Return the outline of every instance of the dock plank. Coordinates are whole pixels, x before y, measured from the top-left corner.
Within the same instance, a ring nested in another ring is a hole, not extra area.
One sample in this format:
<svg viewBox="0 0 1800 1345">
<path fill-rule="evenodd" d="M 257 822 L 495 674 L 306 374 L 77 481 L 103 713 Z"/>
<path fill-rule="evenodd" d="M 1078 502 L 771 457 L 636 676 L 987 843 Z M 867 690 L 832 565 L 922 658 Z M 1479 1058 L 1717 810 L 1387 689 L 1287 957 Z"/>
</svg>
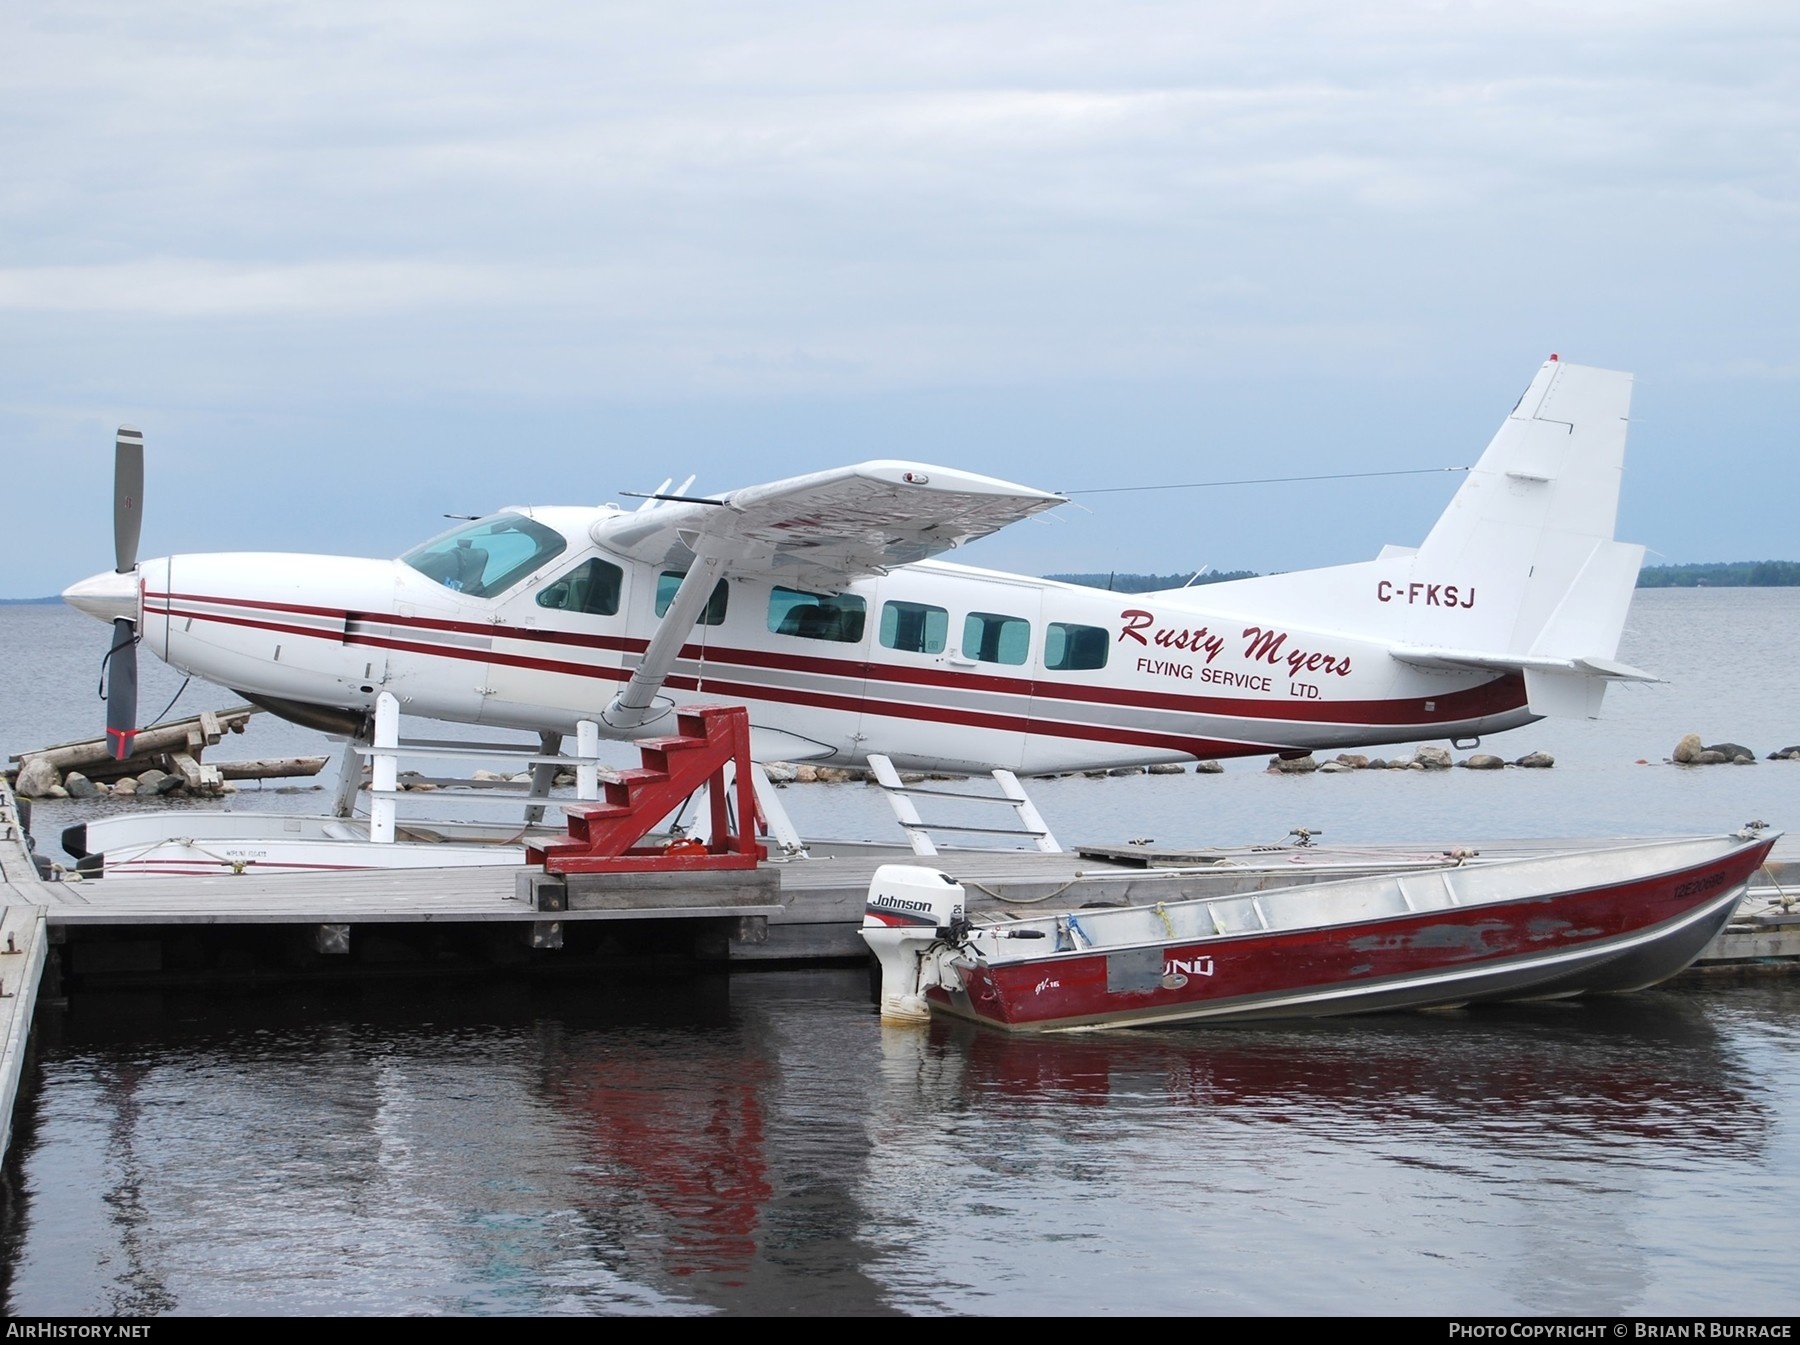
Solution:
<svg viewBox="0 0 1800 1345">
<path fill-rule="evenodd" d="M 43 884 L 32 861 L 16 801 L 4 779 L 0 777 L 0 1160 L 9 1149 L 14 1110 L 27 1056 L 38 989 L 46 961 L 49 940 L 43 907 L 36 899 Z"/>
</svg>

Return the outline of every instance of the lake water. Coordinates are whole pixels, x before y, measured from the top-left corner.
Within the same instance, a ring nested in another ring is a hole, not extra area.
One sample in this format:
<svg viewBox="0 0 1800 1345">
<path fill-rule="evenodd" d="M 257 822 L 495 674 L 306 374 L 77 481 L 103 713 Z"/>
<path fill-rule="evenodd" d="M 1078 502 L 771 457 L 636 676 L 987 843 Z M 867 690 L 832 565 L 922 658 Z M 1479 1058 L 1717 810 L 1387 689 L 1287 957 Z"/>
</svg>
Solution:
<svg viewBox="0 0 1800 1345">
<path fill-rule="evenodd" d="M 1046 1040 L 880 1026 L 863 970 L 815 970 L 588 983 L 382 983 L 261 993 L 83 995 L 41 1013 L 37 1087 L 20 1106 L 0 1214 L 0 1285 L 7 1314 L 1389 1314 L 1790 1315 L 1800 1304 L 1788 1258 L 1800 1186 L 1800 980 L 1702 981 L 1625 999 L 1260 1028 L 1153 1031 Z M 1672 679 L 1667 686 L 1614 689 L 1602 721 L 1540 723 L 1485 745 L 1507 757 L 1550 750 L 1555 770 L 1277 777 L 1240 762 L 1223 775 L 1044 781 L 1032 793 L 1063 840 L 1259 841 L 1304 824 L 1339 842 L 1721 831 L 1755 816 L 1790 828 L 1800 816 L 1800 763 L 1684 770 L 1663 763 L 1685 732 L 1770 750 L 1800 742 L 1791 670 L 1800 651 L 1800 589 L 1640 593 L 1620 656 Z M 57 608 L 0 608 L 6 676 L 0 749 L 12 752 L 94 732 L 101 627 Z M 803 831 L 892 836 L 886 806 L 863 786 L 788 790 Z M 325 749 L 315 734 L 261 720 L 230 757 Z M 145 661 L 145 711 L 158 710 L 179 682 Z M 318 809 L 321 795 L 269 791 L 234 803 Z M 67 805 L 39 809 L 38 835 L 51 847 Z M 224 703 L 190 688 L 178 711 Z"/>
</svg>

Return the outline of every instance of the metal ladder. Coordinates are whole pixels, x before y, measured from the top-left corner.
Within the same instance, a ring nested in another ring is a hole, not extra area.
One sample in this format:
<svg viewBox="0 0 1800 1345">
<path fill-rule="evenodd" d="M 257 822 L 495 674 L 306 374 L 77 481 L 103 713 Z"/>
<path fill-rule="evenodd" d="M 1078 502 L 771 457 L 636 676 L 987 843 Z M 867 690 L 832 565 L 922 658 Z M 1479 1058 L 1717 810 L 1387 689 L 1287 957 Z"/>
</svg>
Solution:
<svg viewBox="0 0 1800 1345">
<path fill-rule="evenodd" d="M 940 831 L 967 834 L 1029 837 L 1041 853 L 1064 853 L 1014 773 L 1003 769 L 991 771 L 1001 795 L 952 790 L 923 788 L 904 784 L 888 756 L 870 753 L 867 760 L 915 854 L 924 857 L 938 856 L 939 850 L 913 803 L 913 798 L 939 798 L 990 804 L 1003 804 L 1015 810 L 1019 827 L 986 827 L 937 822 L 928 825 Z"/>
<path fill-rule="evenodd" d="M 385 691 L 378 696 L 371 739 L 348 741 L 342 758 L 333 812 L 338 818 L 351 818 L 365 760 L 370 764 L 370 840 L 388 844 L 396 839 L 396 805 L 403 800 L 420 802 L 434 797 L 446 802 L 487 801 L 523 805 L 526 824 L 541 822 L 558 769 L 572 768 L 577 778 L 577 800 L 599 799 L 602 773 L 597 726 L 591 720 L 578 723 L 576 756 L 561 753 L 562 734 L 541 734 L 538 749 L 519 743 L 401 738 L 398 701 Z M 412 782 L 436 786 L 443 793 L 411 795 L 399 787 L 399 761 L 404 758 L 433 760 L 497 760 L 530 767 L 530 784 L 496 781 L 475 788 L 463 777 L 421 776 Z"/>
</svg>

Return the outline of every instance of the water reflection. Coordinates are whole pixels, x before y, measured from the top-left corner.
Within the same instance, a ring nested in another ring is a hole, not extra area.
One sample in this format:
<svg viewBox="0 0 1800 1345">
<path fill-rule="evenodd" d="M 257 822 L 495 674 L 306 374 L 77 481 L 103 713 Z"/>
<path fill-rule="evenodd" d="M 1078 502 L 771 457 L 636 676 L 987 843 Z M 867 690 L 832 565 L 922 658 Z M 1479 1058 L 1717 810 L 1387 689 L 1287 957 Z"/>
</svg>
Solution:
<svg viewBox="0 0 1800 1345">
<path fill-rule="evenodd" d="M 1419 1132 L 1505 1146 L 1602 1145 L 1627 1161 L 1727 1144 L 1756 1147 L 1769 1121 L 1739 1077 L 1740 1069 L 1703 1007 L 1688 998 L 1666 992 L 1623 999 L 1329 1021 L 1272 1028 L 1177 1030 L 1053 1037 L 1014 1036 L 934 1022 L 923 1049 L 940 1060 L 960 1060 L 955 1086 L 969 1095 L 1091 1106 L 1203 1109 L 1222 1122 L 1314 1126 L 1372 1122 L 1396 1138 Z M 941 1081 L 931 1105 L 944 1106 Z"/>
<path fill-rule="evenodd" d="M 546 1089 L 554 1104 L 581 1116 L 587 1153 L 581 1174 L 593 1192 L 582 1211 L 606 1244 L 622 1249 L 653 1242 L 664 1272 L 679 1277 L 702 1273 L 718 1276 L 727 1287 L 741 1287 L 755 1253 L 759 1216 L 774 1192 L 767 1175 L 764 1095 L 769 1085 L 768 1063 L 735 1051 L 736 1043 L 696 1036 L 685 1041 L 633 1041 L 633 1058 L 623 1058 L 613 1049 L 576 1050 L 546 1062 Z"/>
<path fill-rule="evenodd" d="M 943 1310 L 987 1311 L 1016 1291 L 1016 1268 L 992 1253 L 1009 1238 L 1031 1242 L 1040 1310 L 1082 1311 L 1094 1285 L 1131 1285 L 1131 1305 L 1143 1311 L 1342 1311 L 1348 1303 L 1375 1309 L 1371 1281 L 1391 1282 L 1413 1311 L 1623 1311 L 1655 1292 L 1667 1235 L 1655 1226 L 1662 1206 L 1697 1177 L 1733 1179 L 1766 1161 L 1774 1111 L 1707 1004 L 1680 995 L 1260 1028 L 1016 1038 L 958 1024 L 884 1035 L 884 1101 L 872 1122 L 884 1154 L 937 1152 L 940 1164 L 878 1161 L 871 1184 L 902 1192 L 907 1253 L 883 1268 Z"/>
<path fill-rule="evenodd" d="M 864 1017 L 867 975 L 763 978 L 735 1005 L 725 976 L 610 987 L 452 995 L 393 987 L 224 1001 L 179 995 L 93 996 L 46 1020 L 44 1107 L 16 1150 L 26 1177 L 11 1208 L 12 1312 L 574 1312 L 780 1311 L 826 1300 L 832 1310 L 883 1311 L 878 1291 L 859 1276 L 855 1247 L 862 1216 L 845 1202 L 843 1172 L 855 1173 L 865 1134 L 837 1085 L 816 1051 L 849 1001 L 855 1027 Z M 787 1077 L 775 1047 L 799 1030 L 800 1078 Z M 776 1018 L 758 1006 L 773 994 Z"/>
</svg>

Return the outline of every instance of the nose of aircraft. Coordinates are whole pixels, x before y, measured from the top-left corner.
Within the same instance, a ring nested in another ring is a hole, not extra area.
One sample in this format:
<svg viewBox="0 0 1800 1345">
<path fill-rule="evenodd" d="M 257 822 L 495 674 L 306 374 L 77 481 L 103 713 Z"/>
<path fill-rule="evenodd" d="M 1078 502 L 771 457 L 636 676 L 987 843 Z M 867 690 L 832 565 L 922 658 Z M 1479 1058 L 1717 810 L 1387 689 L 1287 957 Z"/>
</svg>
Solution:
<svg viewBox="0 0 1800 1345">
<path fill-rule="evenodd" d="M 135 622 L 138 616 L 138 575 L 135 570 L 122 573 L 110 571 L 97 574 L 73 584 L 62 593 L 64 601 L 86 614 L 108 623 L 121 618 Z"/>
</svg>

